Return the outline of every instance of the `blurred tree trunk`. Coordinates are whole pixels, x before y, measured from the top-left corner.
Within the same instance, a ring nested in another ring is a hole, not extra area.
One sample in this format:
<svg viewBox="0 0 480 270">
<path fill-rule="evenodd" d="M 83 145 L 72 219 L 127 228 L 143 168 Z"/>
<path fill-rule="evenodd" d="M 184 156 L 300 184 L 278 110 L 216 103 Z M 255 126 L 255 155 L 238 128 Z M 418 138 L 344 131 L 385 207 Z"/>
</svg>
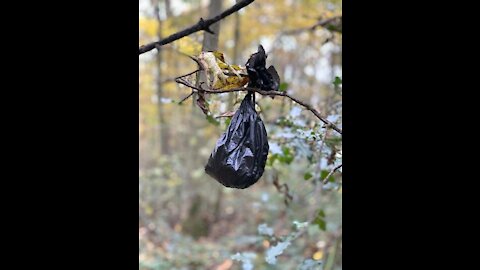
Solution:
<svg viewBox="0 0 480 270">
<path fill-rule="evenodd" d="M 218 22 L 211 25 L 210 28 L 214 33 L 214 34 L 209 33 L 205 31 L 204 32 L 204 36 L 203 40 L 202 51 L 218 50 L 218 45 L 220 26 L 220 22 Z M 210 18 L 222 12 L 222 0 L 212 0 L 210 1 L 209 10 L 209 15 L 208 17 Z"/>
<path fill-rule="evenodd" d="M 165 0 L 165 1 L 166 17 L 169 18 L 171 18 L 173 14 L 172 15 L 171 5 L 171 1 L 169 0 Z"/>
<path fill-rule="evenodd" d="M 211 25 L 210 28 L 215 34 L 211 34 L 205 31 L 204 32 L 202 47 L 202 51 L 218 50 L 218 45 L 220 26 L 220 21 Z M 208 19 L 214 16 L 217 14 L 221 13 L 222 9 L 222 0 L 210 0 L 208 11 Z M 198 87 L 202 82 L 206 82 L 207 79 L 202 71 L 197 74 L 196 86 Z M 192 97 L 193 103 L 194 107 L 198 96 L 196 92 Z M 192 113 L 196 113 L 193 110 Z"/>
<path fill-rule="evenodd" d="M 156 90 L 157 98 L 158 129 L 158 135 L 160 143 L 159 146 L 159 153 L 166 154 L 170 154 L 169 143 L 169 135 L 164 116 L 162 99 L 163 95 L 162 74 L 162 70 L 161 66 L 163 61 L 161 46 L 157 50 L 156 60 L 157 68 L 157 74 L 156 78 L 157 92 Z M 159 40 L 162 39 L 162 20 L 160 16 L 159 0 L 152 0 L 152 4 L 154 5 L 154 9 L 155 17 L 158 23 L 157 36 Z M 167 15 L 171 12 L 167 12 Z"/>
<path fill-rule="evenodd" d="M 209 231 L 210 225 L 204 213 L 209 210 L 207 204 L 200 194 L 196 194 L 192 199 L 188 215 L 184 221 L 182 226 L 184 232 L 190 235 L 195 239 L 198 239 L 203 236 L 207 236 Z"/>
<path fill-rule="evenodd" d="M 214 33 L 214 34 L 209 33 L 205 31 L 204 32 L 202 47 L 202 51 L 210 51 L 217 50 L 218 46 L 220 26 L 220 21 L 211 25 L 210 28 Z M 208 19 L 214 16 L 217 14 L 221 13 L 222 9 L 222 0 L 210 0 L 208 11 Z M 203 72 L 199 72 L 197 76 L 197 88 L 202 82 L 206 82 L 207 78 L 205 76 Z M 197 94 L 194 95 L 194 101 L 197 97 Z"/>
<path fill-rule="evenodd" d="M 240 45 L 240 16 L 239 12 L 237 12 L 233 15 L 235 16 L 234 27 L 234 43 L 232 59 L 233 60 L 233 64 L 243 65 L 243 63 L 241 63 L 241 60 L 239 55 Z M 235 101 L 238 97 L 238 92 L 234 92 L 236 93 L 230 93 L 228 101 L 230 111 Z M 236 0 L 236 4 L 237 3 L 241 0 Z"/>
<path fill-rule="evenodd" d="M 209 33 L 205 31 L 204 32 L 202 47 L 202 51 L 209 51 L 218 50 L 219 37 L 220 27 L 220 22 L 211 25 L 210 28 L 214 33 L 214 34 Z M 209 5 L 208 12 L 208 19 L 222 12 L 222 0 L 211 0 Z M 217 196 L 214 208 L 214 214 L 213 214 L 215 223 L 219 219 L 221 210 L 221 203 L 223 195 L 223 191 L 222 187 L 218 187 L 217 192 Z M 197 85 L 203 82 L 207 82 L 207 79 L 202 71 L 197 74 Z M 196 160 L 198 156 L 196 150 L 191 153 L 193 154 L 192 158 Z M 195 93 L 193 101 L 199 97 Z M 206 99 L 206 93 L 205 96 Z M 195 113 L 195 111 L 192 112 Z"/>
<path fill-rule="evenodd" d="M 216 223 L 221 217 L 221 208 L 223 196 L 223 187 L 219 185 L 218 184 L 217 191 L 217 196 L 216 201 L 214 205 L 214 223 Z"/>
<path fill-rule="evenodd" d="M 203 40 L 202 51 L 209 51 L 218 50 L 219 37 L 220 27 L 220 21 L 210 26 L 214 34 L 209 33 L 204 30 L 204 36 Z M 217 189 L 217 196 L 215 204 L 214 213 L 214 222 L 218 221 L 220 217 L 221 207 L 221 203 L 223 195 L 223 189 L 220 185 Z M 211 0 L 209 7 L 209 18 L 214 16 L 222 12 L 222 0 Z"/>
<path fill-rule="evenodd" d="M 234 35 L 234 39 L 233 56 L 233 60 L 235 64 L 240 64 L 241 60 L 239 59 L 240 39 L 240 15 L 237 11 L 235 14 Z M 239 0 L 235 1 L 238 2 L 239 2 Z"/>
</svg>

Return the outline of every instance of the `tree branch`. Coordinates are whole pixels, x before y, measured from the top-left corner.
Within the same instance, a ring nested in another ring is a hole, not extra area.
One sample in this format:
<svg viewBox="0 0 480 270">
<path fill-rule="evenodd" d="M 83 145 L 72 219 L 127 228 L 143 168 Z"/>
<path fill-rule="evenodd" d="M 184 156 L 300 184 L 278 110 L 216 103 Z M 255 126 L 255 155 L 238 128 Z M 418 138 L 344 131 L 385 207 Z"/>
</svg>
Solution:
<svg viewBox="0 0 480 270">
<path fill-rule="evenodd" d="M 283 35 L 296 35 L 306 31 L 312 31 L 316 29 L 318 27 L 326 27 L 328 30 L 337 32 L 341 33 L 341 31 L 332 24 L 336 21 L 342 21 L 342 16 L 336 16 L 334 17 L 333 17 L 318 21 L 317 23 L 312 26 L 308 27 L 290 30 L 287 30 L 281 33 Z M 334 27 L 329 27 L 327 26 L 331 25 Z"/>
<path fill-rule="evenodd" d="M 280 40 L 281 37 L 286 36 L 293 35 L 297 35 L 308 31 L 313 32 L 316 28 L 321 27 L 323 27 L 327 29 L 331 32 L 336 32 L 341 33 L 341 29 L 338 29 L 334 24 L 335 21 L 342 21 L 342 16 L 340 15 L 341 16 L 337 16 L 321 20 L 320 20 L 315 24 L 311 26 L 295 29 L 293 29 L 282 31 L 278 34 L 276 36 L 272 44 L 278 44 Z M 274 46 L 266 53 L 268 54 L 272 53 L 275 48 L 275 46 Z M 325 40 L 324 44 L 329 41 L 330 41 L 330 37 Z"/>
<path fill-rule="evenodd" d="M 201 66 L 200 68 L 194 71 L 184 75 L 179 76 L 173 79 L 176 81 L 177 83 L 177 79 L 178 80 L 191 75 L 196 73 L 201 70 Z"/>
<path fill-rule="evenodd" d="M 193 90 L 190 94 L 185 97 L 180 101 L 179 100 L 178 105 L 182 105 L 181 104 L 195 93 Z"/>
<path fill-rule="evenodd" d="M 201 17 L 198 23 L 179 32 L 173 34 L 167 37 L 156 42 L 153 42 L 139 47 L 139 55 L 140 55 L 154 49 L 179 39 L 196 32 L 203 30 L 213 34 L 213 31 L 209 27 L 213 24 L 217 22 L 239 10 L 255 1 L 256 0 L 244 0 L 237 3 L 231 7 L 220 14 L 212 18 L 205 20 L 204 21 Z"/>
<path fill-rule="evenodd" d="M 281 184 L 280 185 L 278 178 L 278 174 L 279 173 L 275 172 L 273 183 L 279 193 L 283 193 L 285 197 L 284 200 L 285 205 L 288 207 L 290 202 L 293 200 L 293 196 L 290 194 L 288 184 L 285 183 Z"/>
<path fill-rule="evenodd" d="M 329 177 L 340 168 L 342 167 L 342 164 L 341 164 L 337 166 L 329 172 L 329 173 L 324 179 L 322 182 L 324 183 L 322 184 L 327 184 Z"/>
<path fill-rule="evenodd" d="M 326 128 L 330 128 L 336 131 L 342 135 L 342 130 L 322 116 L 319 112 L 310 105 L 290 95 L 285 92 L 275 91 L 267 91 L 254 88 L 247 87 L 243 88 L 237 88 L 225 90 L 215 90 L 209 89 L 199 88 L 191 84 L 184 79 L 178 78 L 180 79 L 176 79 L 176 82 L 186 86 L 197 91 L 203 91 L 209 93 L 218 94 L 223 93 L 243 91 L 253 91 L 258 93 L 262 95 L 271 96 L 282 96 L 287 97 L 293 101 L 304 107 L 310 111 L 319 119 L 324 123 Z"/>
</svg>

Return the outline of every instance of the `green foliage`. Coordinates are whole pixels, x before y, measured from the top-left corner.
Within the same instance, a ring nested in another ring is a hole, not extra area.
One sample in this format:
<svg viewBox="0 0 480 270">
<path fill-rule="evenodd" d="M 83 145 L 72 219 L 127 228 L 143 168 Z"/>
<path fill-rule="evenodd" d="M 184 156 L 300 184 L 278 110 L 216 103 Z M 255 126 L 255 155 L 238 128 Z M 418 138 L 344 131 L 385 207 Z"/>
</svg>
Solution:
<svg viewBox="0 0 480 270">
<path fill-rule="evenodd" d="M 231 118 L 227 117 L 229 118 L 225 118 L 225 126 L 227 126 L 227 128 L 230 124 L 231 120 Z"/>
<path fill-rule="evenodd" d="M 324 180 L 328 175 L 331 172 L 327 170 L 322 170 L 320 176 L 320 180 Z M 333 175 L 330 175 L 327 181 L 328 182 L 333 182 L 334 180 L 334 179 Z"/>
<path fill-rule="evenodd" d="M 277 124 L 282 127 L 294 127 L 293 121 L 290 121 L 292 120 L 285 118 L 287 117 L 281 117 L 277 120 Z"/>
<path fill-rule="evenodd" d="M 269 166 L 273 166 L 273 165 L 276 160 L 282 164 L 292 164 L 290 163 L 294 160 L 295 156 L 291 149 L 285 146 L 284 145 L 281 149 L 281 152 L 275 152 L 274 154 L 270 154 L 267 159 L 267 165 Z M 272 148 L 271 151 L 272 153 Z"/>
<path fill-rule="evenodd" d="M 290 164 L 294 159 L 295 156 L 291 152 L 290 148 L 286 147 L 282 147 L 282 149 L 283 155 L 280 155 L 278 158 L 279 161 L 286 164 Z"/>
<path fill-rule="evenodd" d="M 304 175 L 304 180 L 310 180 L 313 176 L 314 175 L 310 172 L 306 172 Z"/>
<path fill-rule="evenodd" d="M 285 82 L 281 82 L 283 83 L 280 83 L 278 91 L 283 92 L 285 92 L 288 88 L 289 84 Z"/>
<path fill-rule="evenodd" d="M 216 126 L 219 126 L 220 124 L 220 122 L 211 115 L 207 115 L 206 118 L 208 122 Z"/>
<path fill-rule="evenodd" d="M 336 76 L 333 82 L 331 83 L 333 83 L 335 87 L 338 87 L 341 83 L 342 85 L 342 79 L 340 77 Z"/>
<path fill-rule="evenodd" d="M 326 137 L 325 143 L 328 147 L 333 148 L 341 144 L 342 140 L 342 138 L 338 136 L 331 136 L 327 138 Z"/>
<path fill-rule="evenodd" d="M 323 210 L 319 210 L 319 211 L 313 223 L 317 225 L 318 225 L 319 229 L 323 230 L 324 232 L 326 229 L 326 227 L 325 214 Z"/>
</svg>

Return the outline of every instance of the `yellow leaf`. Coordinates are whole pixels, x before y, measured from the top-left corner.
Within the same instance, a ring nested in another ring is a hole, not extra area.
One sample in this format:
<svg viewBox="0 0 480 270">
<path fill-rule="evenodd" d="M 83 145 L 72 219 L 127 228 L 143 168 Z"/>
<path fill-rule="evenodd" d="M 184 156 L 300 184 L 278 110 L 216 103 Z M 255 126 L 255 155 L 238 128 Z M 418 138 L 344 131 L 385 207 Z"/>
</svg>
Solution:
<svg viewBox="0 0 480 270">
<path fill-rule="evenodd" d="M 323 252 L 319 250 L 320 251 L 315 252 L 312 257 L 314 260 L 321 260 L 323 257 Z"/>
<path fill-rule="evenodd" d="M 243 68 L 238 65 L 231 65 L 229 66 L 236 70 L 243 70 Z"/>
<path fill-rule="evenodd" d="M 217 61 L 218 64 L 221 69 L 228 69 L 228 65 L 223 62 Z"/>
<path fill-rule="evenodd" d="M 225 62 L 224 56 L 223 53 L 222 53 L 218 51 L 214 51 L 212 52 L 215 57 L 216 58 L 221 61 L 224 62 Z"/>
<path fill-rule="evenodd" d="M 213 87 L 214 89 L 221 90 L 227 90 L 237 88 L 239 88 L 247 84 L 249 80 L 249 78 L 247 77 L 242 77 L 240 78 L 234 75 L 235 76 L 231 76 L 227 77 L 226 82 L 224 83 L 220 80 L 217 81 Z"/>
</svg>

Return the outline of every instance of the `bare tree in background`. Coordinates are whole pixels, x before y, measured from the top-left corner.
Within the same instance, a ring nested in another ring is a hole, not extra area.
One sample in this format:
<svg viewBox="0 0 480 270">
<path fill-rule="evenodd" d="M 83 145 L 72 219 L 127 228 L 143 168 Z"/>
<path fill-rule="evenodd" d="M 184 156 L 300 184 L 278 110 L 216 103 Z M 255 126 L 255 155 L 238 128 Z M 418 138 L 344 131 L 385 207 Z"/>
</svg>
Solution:
<svg viewBox="0 0 480 270">
<path fill-rule="evenodd" d="M 218 50 L 219 33 L 220 29 L 220 22 L 219 22 L 212 24 L 210 27 L 214 34 L 209 33 L 205 31 L 204 32 L 204 36 L 203 40 L 202 51 Z M 222 12 L 222 0 L 211 0 L 209 6 L 209 17 L 212 17 Z"/>
<path fill-rule="evenodd" d="M 204 31 L 203 41 L 202 46 L 202 51 L 210 51 L 217 50 L 218 46 L 220 26 L 220 22 L 216 22 L 210 26 L 210 28 L 214 34 Z M 209 13 L 208 17 L 212 17 L 218 14 L 222 11 L 222 0 L 211 0 L 208 9 Z M 203 73 L 199 73 L 199 76 L 197 76 L 197 85 L 199 85 L 203 82 L 206 82 L 206 79 Z"/>
<path fill-rule="evenodd" d="M 232 59 L 235 64 L 241 64 L 241 60 L 239 59 L 240 37 L 240 16 L 239 12 L 236 12 L 234 16 L 235 20 L 234 27 L 234 41 L 233 52 L 232 57 L 233 55 L 233 59 Z M 228 103 L 230 108 L 233 106 L 234 102 L 238 97 L 238 93 L 233 93 L 235 94 L 229 95 L 229 98 Z M 236 0 L 236 4 L 237 3 L 241 0 Z"/>
<path fill-rule="evenodd" d="M 234 27 L 234 38 L 233 55 L 233 59 L 234 63 L 240 64 L 239 54 L 240 42 L 240 16 L 239 12 L 236 12 L 234 16 L 235 20 Z M 240 0 L 236 0 L 236 3 L 240 2 L 238 1 Z"/>
<path fill-rule="evenodd" d="M 157 48 L 156 63 L 157 69 L 156 84 L 157 92 L 156 90 L 157 100 L 158 127 L 157 128 L 158 132 L 159 148 L 159 152 L 165 154 L 170 154 L 169 142 L 169 137 L 168 128 L 164 125 L 166 124 L 164 116 L 163 105 L 162 101 L 163 93 L 162 72 L 161 65 L 163 61 L 162 57 L 163 51 L 160 46 Z M 160 41 L 162 38 L 162 19 L 160 15 L 160 0 L 152 0 L 152 4 L 154 7 L 154 14 L 158 24 L 157 36 Z M 170 4 L 170 0 L 165 0 L 166 12 L 167 19 L 171 15 Z"/>
<path fill-rule="evenodd" d="M 165 2 L 166 17 L 169 18 L 171 18 L 173 14 L 172 15 L 171 4 L 170 0 L 164 0 Z"/>
<path fill-rule="evenodd" d="M 214 34 L 204 31 L 203 41 L 202 46 L 202 51 L 209 51 L 218 50 L 219 37 L 220 29 L 220 22 L 216 22 L 210 26 L 210 28 Z M 221 210 L 221 203 L 223 196 L 223 190 L 220 186 L 217 189 L 217 197 L 215 201 L 214 208 L 214 219 L 216 222 L 219 218 Z M 211 0 L 209 5 L 208 12 L 208 16 L 212 17 L 222 12 L 222 0 Z M 204 73 L 201 72 L 197 74 L 198 81 L 197 79 L 198 84 L 201 84 L 202 82 L 206 82 L 207 78 L 206 78 Z M 195 94 L 194 98 L 197 98 L 197 94 Z"/>
</svg>

